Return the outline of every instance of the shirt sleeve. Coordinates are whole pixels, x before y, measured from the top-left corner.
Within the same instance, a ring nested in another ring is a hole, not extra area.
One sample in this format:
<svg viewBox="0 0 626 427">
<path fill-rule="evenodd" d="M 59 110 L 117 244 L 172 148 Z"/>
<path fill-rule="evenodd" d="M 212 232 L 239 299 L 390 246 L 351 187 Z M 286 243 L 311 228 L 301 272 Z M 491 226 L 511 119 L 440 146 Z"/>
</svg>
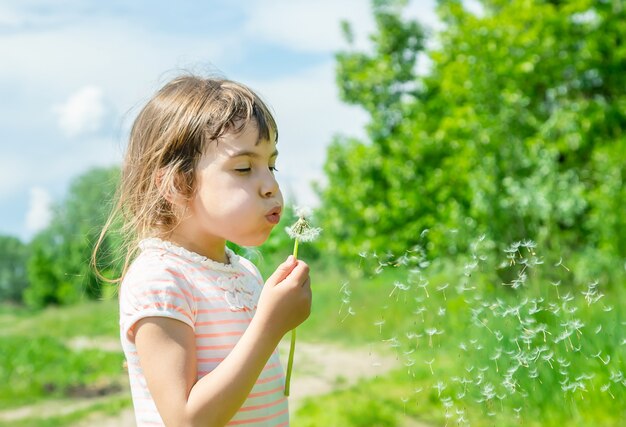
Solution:
<svg viewBox="0 0 626 427">
<path fill-rule="evenodd" d="M 120 293 L 120 327 L 122 333 L 130 342 L 134 342 L 134 327 L 139 320 L 149 317 L 165 317 L 178 320 L 195 329 L 195 319 L 197 310 L 190 283 L 181 272 L 174 268 L 158 263 L 139 262 L 139 265 L 133 265 L 121 284 Z"/>
</svg>

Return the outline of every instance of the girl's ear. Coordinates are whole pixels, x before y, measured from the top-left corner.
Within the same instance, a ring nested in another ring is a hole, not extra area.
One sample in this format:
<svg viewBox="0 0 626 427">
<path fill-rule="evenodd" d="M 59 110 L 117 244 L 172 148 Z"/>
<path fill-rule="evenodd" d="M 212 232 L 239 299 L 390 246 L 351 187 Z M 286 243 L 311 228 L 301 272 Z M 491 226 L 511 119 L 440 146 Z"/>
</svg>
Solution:
<svg viewBox="0 0 626 427">
<path fill-rule="evenodd" d="M 164 167 L 159 170 L 156 177 L 156 184 L 162 197 L 175 207 L 181 208 L 185 208 L 189 199 L 189 194 L 184 190 L 188 187 L 183 176 L 172 167 Z"/>
</svg>

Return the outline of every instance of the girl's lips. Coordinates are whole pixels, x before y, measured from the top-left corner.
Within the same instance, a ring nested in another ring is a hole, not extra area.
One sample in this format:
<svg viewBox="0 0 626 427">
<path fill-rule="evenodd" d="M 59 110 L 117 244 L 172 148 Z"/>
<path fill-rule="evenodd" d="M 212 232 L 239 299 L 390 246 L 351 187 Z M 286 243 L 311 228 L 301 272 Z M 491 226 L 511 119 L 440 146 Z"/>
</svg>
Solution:
<svg viewBox="0 0 626 427">
<path fill-rule="evenodd" d="M 272 224 L 276 224 L 280 221 L 281 213 L 282 210 L 280 206 L 276 206 L 267 213 L 266 216 L 267 221 L 271 223 Z"/>
<path fill-rule="evenodd" d="M 280 220 L 280 214 L 278 213 L 271 213 L 273 214 L 266 215 L 267 221 L 273 224 L 278 224 Z"/>
</svg>

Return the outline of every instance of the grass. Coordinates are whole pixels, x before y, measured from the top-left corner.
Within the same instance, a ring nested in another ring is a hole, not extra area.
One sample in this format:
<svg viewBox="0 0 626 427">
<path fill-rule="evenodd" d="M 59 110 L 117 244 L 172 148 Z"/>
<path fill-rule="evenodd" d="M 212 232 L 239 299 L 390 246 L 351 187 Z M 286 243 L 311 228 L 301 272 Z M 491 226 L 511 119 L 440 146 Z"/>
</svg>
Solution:
<svg viewBox="0 0 626 427">
<path fill-rule="evenodd" d="M 312 266 L 313 310 L 310 319 L 298 328 L 299 338 L 306 342 L 333 342 L 344 346 L 387 345 L 403 367 L 382 378 L 364 381 L 348 389 L 306 400 L 294 417 L 293 426 L 400 426 L 408 416 L 438 425 L 574 425 L 619 425 L 626 416 L 626 382 L 624 378 L 626 354 L 626 301 L 622 286 L 577 282 L 567 270 L 553 265 L 533 264 L 531 250 L 518 246 L 505 267 L 497 267 L 499 261 L 483 259 L 479 247 L 465 259 L 441 260 L 428 266 L 420 260 L 403 265 L 395 260 L 369 256 L 361 259 L 360 275 Z M 82 336 L 118 339 L 117 302 L 109 300 L 34 312 L 15 307 L 0 306 L 1 375 L 0 400 L 4 408 L 71 395 L 97 383 L 104 387 L 108 378 L 120 378 L 122 355 L 94 350 L 75 351 L 67 346 L 69 338 Z M 129 397 L 60 417 L 24 420 L 10 424 L 20 426 L 67 425 L 93 411 L 114 411 L 129 405 Z M 270 267 L 261 267 L 266 277 Z"/>
<path fill-rule="evenodd" d="M 324 276 L 330 280 L 315 287 L 313 316 L 301 328 L 301 335 L 356 343 L 385 342 L 406 367 L 385 378 L 363 383 L 352 389 L 321 398 L 310 399 L 297 414 L 295 425 L 398 425 L 403 414 L 420 417 L 439 425 L 450 423 L 462 425 L 619 425 L 626 415 L 626 381 L 623 374 L 626 357 L 625 301 L 619 285 L 609 291 L 607 284 L 576 283 L 569 272 L 551 265 L 544 266 L 531 248 L 517 247 L 504 266 L 482 257 L 478 250 L 466 260 L 453 263 L 444 260 L 427 268 L 408 266 L 395 268 L 396 261 L 384 262 L 382 272 L 346 283 L 340 277 Z M 368 414 L 371 424 L 364 422 L 353 414 Z M 379 257 L 367 261 L 381 264 Z M 564 280 L 556 287 L 558 277 Z"/>
<path fill-rule="evenodd" d="M 122 389 L 125 379 L 122 352 L 108 352 L 95 349 L 74 350 L 68 343 L 72 337 L 86 336 L 97 341 L 98 337 L 109 340 L 117 335 L 117 307 L 114 301 L 82 303 L 72 307 L 51 307 L 40 312 L 14 306 L 1 306 L 0 311 L 0 378 L 0 409 L 4 410 L 38 403 L 51 399 L 93 396 L 116 392 Z"/>
</svg>

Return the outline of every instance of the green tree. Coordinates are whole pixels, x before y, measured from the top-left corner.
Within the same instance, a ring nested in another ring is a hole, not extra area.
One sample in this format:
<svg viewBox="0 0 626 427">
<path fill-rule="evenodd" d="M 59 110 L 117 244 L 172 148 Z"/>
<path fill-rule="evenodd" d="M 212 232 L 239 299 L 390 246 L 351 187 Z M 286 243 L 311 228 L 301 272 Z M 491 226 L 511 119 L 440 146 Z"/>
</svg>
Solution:
<svg viewBox="0 0 626 427">
<path fill-rule="evenodd" d="M 445 28 L 435 35 L 436 48 L 428 53 L 432 66 L 425 76 L 415 76 L 413 67 L 420 44 L 406 42 L 421 35 L 416 24 L 402 19 L 399 2 L 374 2 L 377 26 L 372 53 L 344 52 L 337 55 L 337 79 L 345 101 L 363 106 L 370 114 L 367 142 L 337 139 L 330 147 L 325 168 L 329 183 L 321 192 L 328 249 L 350 256 L 361 250 L 405 250 L 418 242 L 422 228 L 432 229 L 427 239 L 438 247 L 446 247 L 445 230 L 459 229 L 466 238 L 484 233 L 498 246 L 526 238 L 536 239 L 555 256 L 601 257 L 615 261 L 626 257 L 626 226 L 622 207 L 626 199 L 624 184 L 625 168 L 626 88 L 619 79 L 626 70 L 626 9 L 622 3 L 581 0 L 564 2 L 537 0 L 525 1 L 483 0 L 481 14 L 470 13 L 459 0 L 441 0 L 438 9 Z"/>
<path fill-rule="evenodd" d="M 5 301 L 22 302 L 22 294 L 28 283 L 26 265 L 28 257 L 28 246 L 17 238 L 10 236 L 0 236 L 0 301 Z"/>
<path fill-rule="evenodd" d="M 371 118 L 367 128 L 369 143 L 347 138 L 337 137 L 329 148 L 325 168 L 329 184 L 320 191 L 324 207 L 319 213 L 324 231 L 322 238 L 324 244 L 333 252 L 348 256 L 360 251 L 385 249 L 400 250 L 414 232 L 417 205 L 406 199 L 407 189 L 404 184 L 415 180 L 415 144 L 406 144 L 404 130 L 407 116 L 411 111 L 419 92 L 415 71 L 416 57 L 423 50 L 424 32 L 415 21 L 404 22 L 400 16 L 404 1 L 375 1 L 374 16 L 379 31 L 371 37 L 374 52 L 364 53 L 351 50 L 337 54 L 337 82 L 342 100 L 365 108 Z M 350 24 L 343 23 L 346 39 L 351 40 Z"/>
<path fill-rule="evenodd" d="M 102 286 L 90 266 L 91 253 L 112 205 L 112 201 L 119 178 L 119 167 L 93 169 L 75 179 L 72 183 L 66 199 L 54 208 L 53 217 L 48 227 L 34 237 L 31 243 L 31 256 L 28 266 L 30 285 L 25 292 L 25 301 L 32 306 L 39 307 L 51 304 L 70 304 L 83 298 L 96 299 L 102 296 Z M 98 262 L 101 268 L 117 270 L 113 273 L 119 273 L 119 263 L 121 259 L 118 255 L 120 243 L 112 232 L 103 243 Z"/>
</svg>

